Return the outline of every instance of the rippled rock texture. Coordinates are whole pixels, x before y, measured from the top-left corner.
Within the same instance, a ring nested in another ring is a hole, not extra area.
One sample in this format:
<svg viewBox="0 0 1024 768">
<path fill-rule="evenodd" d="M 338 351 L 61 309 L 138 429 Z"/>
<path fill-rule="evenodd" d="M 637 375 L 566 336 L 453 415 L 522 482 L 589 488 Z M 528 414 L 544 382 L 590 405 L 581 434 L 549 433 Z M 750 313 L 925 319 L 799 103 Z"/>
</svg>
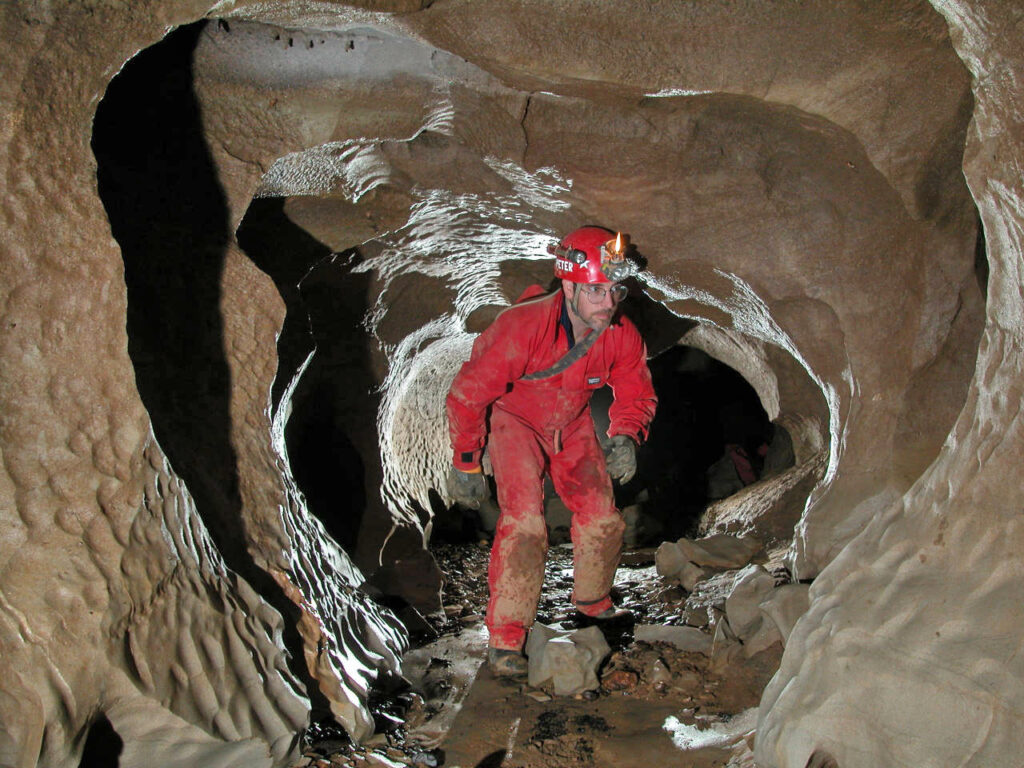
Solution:
<svg viewBox="0 0 1024 768">
<path fill-rule="evenodd" d="M 108 722 L 123 743 L 121 765 L 172 763 L 164 748 L 189 764 L 285 764 L 313 706 L 329 709 L 357 740 L 373 732 L 366 690 L 395 668 L 406 639 L 398 621 L 357 589 L 371 570 L 421 547 L 444 491 L 443 393 L 477 332 L 530 282 L 547 282 L 549 237 L 589 221 L 629 231 L 648 265 L 633 301 L 653 353 L 682 342 L 703 350 L 745 375 L 771 418 L 791 434 L 797 466 L 727 505 L 728 524 L 792 540 L 788 565 L 797 579 L 818 578 L 761 707 L 757 754 L 764 766 L 803 766 L 814 752 L 847 765 L 999 765 L 1021 752 L 1020 580 L 1021 336 L 1021 11 L 1011 2 L 859 4 L 480 2 L 163 3 L 43 5 L 25 0 L 0 7 L 6 50 L 0 93 L 4 224 L 0 313 L 0 495 L 4 535 L 0 544 L 0 763 L 74 765 L 91 724 Z"/>
</svg>

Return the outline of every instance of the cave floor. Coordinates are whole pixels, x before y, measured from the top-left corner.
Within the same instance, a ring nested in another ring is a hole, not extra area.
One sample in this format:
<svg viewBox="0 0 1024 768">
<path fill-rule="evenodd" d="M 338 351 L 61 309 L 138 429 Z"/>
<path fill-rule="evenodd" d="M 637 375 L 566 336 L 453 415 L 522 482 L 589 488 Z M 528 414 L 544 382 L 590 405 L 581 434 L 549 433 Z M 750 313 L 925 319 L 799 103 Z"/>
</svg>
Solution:
<svg viewBox="0 0 1024 768">
<path fill-rule="evenodd" d="M 434 636 L 422 639 L 403 659 L 403 676 L 412 688 L 400 696 L 407 706 L 395 716 L 395 725 L 358 748 L 327 742 L 309 744 L 302 765 L 324 768 L 331 766 L 443 766 L 465 768 L 544 768 L 652 765 L 753 767 L 752 750 L 757 705 L 764 687 L 778 666 L 782 650 L 778 643 L 748 659 L 739 647 L 709 656 L 683 652 L 667 644 L 633 641 L 631 625 L 604 630 L 613 652 L 601 668 L 601 689 L 573 697 L 555 697 L 552 690 L 494 678 L 484 664 L 487 634 L 482 622 L 486 599 L 487 548 L 481 544 L 438 546 L 433 552 L 447 578 L 444 589 L 445 619 L 436 623 Z M 655 573 L 653 549 L 625 552 L 613 592 L 617 603 L 633 610 L 639 624 L 684 624 L 687 592 L 664 583 Z M 551 547 L 538 621 L 560 628 L 574 628 L 570 604 L 572 549 L 566 545 Z"/>
</svg>

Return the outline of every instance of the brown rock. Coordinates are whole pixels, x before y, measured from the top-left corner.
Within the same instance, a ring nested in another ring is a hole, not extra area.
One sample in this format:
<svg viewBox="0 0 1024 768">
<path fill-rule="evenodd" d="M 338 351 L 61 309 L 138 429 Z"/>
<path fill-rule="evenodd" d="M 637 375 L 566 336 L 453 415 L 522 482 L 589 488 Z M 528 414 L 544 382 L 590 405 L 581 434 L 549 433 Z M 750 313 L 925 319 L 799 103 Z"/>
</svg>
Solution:
<svg viewBox="0 0 1024 768">
<path fill-rule="evenodd" d="M 639 683 L 640 679 L 639 675 L 634 671 L 626 669 L 615 669 L 602 676 L 601 683 L 602 689 L 612 692 L 617 691 L 629 691 L 635 689 Z"/>
</svg>

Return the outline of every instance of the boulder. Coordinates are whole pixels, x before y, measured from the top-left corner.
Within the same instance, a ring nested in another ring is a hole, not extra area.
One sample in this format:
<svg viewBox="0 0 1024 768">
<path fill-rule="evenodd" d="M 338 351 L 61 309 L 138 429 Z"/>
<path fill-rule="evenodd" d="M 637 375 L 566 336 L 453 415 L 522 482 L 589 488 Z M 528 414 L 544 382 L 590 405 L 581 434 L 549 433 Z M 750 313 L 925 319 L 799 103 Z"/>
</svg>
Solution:
<svg viewBox="0 0 1024 768">
<path fill-rule="evenodd" d="M 771 621 L 764 621 L 759 625 L 758 629 L 744 639 L 743 644 L 743 651 L 745 656 L 749 658 L 777 643 L 783 643 L 783 638 L 777 627 Z"/>
<path fill-rule="evenodd" d="M 746 566 L 762 547 L 762 543 L 752 536 L 735 536 L 727 534 L 715 534 L 702 539 L 692 540 L 683 537 L 676 542 L 683 556 L 688 561 L 698 565 L 721 569 L 738 568 Z"/>
<path fill-rule="evenodd" d="M 781 635 L 784 645 L 796 621 L 807 611 L 809 603 L 809 585 L 797 583 L 783 585 L 772 591 L 759 605 L 761 611 L 775 626 Z"/>
<path fill-rule="evenodd" d="M 686 626 L 644 625 L 637 625 L 634 630 L 634 640 L 648 642 L 663 642 L 668 643 L 683 651 L 694 652 L 705 654 L 711 653 L 712 639 L 710 635 L 694 627 Z"/>
<path fill-rule="evenodd" d="M 666 579 L 671 580 L 675 579 L 677 575 L 688 561 L 685 558 L 682 551 L 676 542 L 665 541 L 657 548 L 655 556 L 655 564 L 658 575 Z"/>
<path fill-rule="evenodd" d="M 657 573 L 667 580 L 680 584 L 688 591 L 692 591 L 696 583 L 707 577 L 715 569 L 735 568 L 745 566 L 761 548 L 761 543 L 751 537 L 742 536 L 738 537 L 725 534 L 716 534 L 704 539 L 696 540 L 682 538 L 675 542 L 663 542 L 656 551 L 655 562 Z"/>
<path fill-rule="evenodd" d="M 745 641 L 759 629 L 762 621 L 761 603 L 766 600 L 775 588 L 774 579 L 761 565 L 751 565 L 739 571 L 731 591 L 726 599 L 725 608 L 730 627 L 741 640 Z"/>
</svg>

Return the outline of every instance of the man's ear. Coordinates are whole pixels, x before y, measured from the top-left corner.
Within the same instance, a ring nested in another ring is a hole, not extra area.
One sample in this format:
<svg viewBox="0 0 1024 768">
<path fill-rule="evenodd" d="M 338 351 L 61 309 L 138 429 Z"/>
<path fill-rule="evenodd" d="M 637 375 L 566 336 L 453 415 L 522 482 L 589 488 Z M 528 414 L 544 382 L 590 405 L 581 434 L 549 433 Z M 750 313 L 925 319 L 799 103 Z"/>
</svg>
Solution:
<svg viewBox="0 0 1024 768">
<path fill-rule="evenodd" d="M 561 282 L 562 282 L 562 290 L 566 298 L 570 300 L 573 298 L 574 292 L 574 286 L 575 284 L 571 281 L 563 278 Z"/>
</svg>

